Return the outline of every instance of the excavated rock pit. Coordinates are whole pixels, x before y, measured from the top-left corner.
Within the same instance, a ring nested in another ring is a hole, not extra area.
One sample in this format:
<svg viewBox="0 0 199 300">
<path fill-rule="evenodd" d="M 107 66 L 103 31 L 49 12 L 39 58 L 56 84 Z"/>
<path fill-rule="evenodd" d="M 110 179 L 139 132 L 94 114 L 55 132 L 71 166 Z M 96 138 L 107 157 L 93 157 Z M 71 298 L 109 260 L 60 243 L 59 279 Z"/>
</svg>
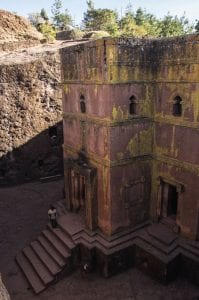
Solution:
<svg viewBox="0 0 199 300">
<path fill-rule="evenodd" d="M 49 45 L 42 45 L 10 52 L 1 52 L 0 55 L 0 156 L 0 185 L 6 185 L 30 181 L 39 178 L 63 173 L 62 151 L 62 98 L 59 49 L 75 43 L 56 42 L 55 44 Z"/>
</svg>

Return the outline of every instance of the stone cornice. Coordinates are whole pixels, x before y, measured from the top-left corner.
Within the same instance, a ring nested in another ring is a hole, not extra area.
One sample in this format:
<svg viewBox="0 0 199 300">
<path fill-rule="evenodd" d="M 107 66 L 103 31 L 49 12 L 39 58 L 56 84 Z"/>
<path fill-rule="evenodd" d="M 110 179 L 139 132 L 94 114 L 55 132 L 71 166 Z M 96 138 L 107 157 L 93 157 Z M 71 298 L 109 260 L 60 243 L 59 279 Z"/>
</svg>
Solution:
<svg viewBox="0 0 199 300">
<path fill-rule="evenodd" d="M 95 125 L 110 127 L 124 126 L 128 126 L 129 124 L 140 123 L 148 123 L 152 122 L 152 119 L 148 117 L 134 116 L 136 117 L 129 117 L 128 119 L 118 120 L 113 120 L 109 118 L 101 118 L 91 115 L 79 113 L 63 113 L 63 119 L 67 121 L 74 120 L 85 121 L 88 123 L 97 124 Z"/>
<path fill-rule="evenodd" d="M 155 158 L 156 161 L 164 163 L 168 165 L 172 165 L 172 166 L 180 168 L 195 174 L 198 176 L 199 176 L 199 166 L 198 164 L 188 163 L 190 162 L 181 161 L 177 159 L 176 159 L 163 155 L 156 154 L 154 158 Z"/>
<path fill-rule="evenodd" d="M 180 167 L 180 168 L 195 174 L 199 177 L 199 165 L 183 161 L 181 161 L 177 159 L 163 155 L 156 154 L 152 156 L 153 155 L 145 155 L 141 156 L 131 157 L 127 159 L 110 160 L 109 158 L 105 157 L 104 158 L 97 155 L 89 152 L 88 154 L 89 160 L 90 158 L 91 163 L 103 165 L 107 167 L 112 167 L 125 165 L 132 164 L 138 161 L 149 161 L 154 160 L 158 162 L 160 162 L 176 167 Z M 77 153 L 81 150 L 76 148 L 75 148 L 65 145 L 63 145 L 63 149 L 67 154 L 72 155 L 79 154 Z"/>
<path fill-rule="evenodd" d="M 199 130 L 199 122 L 193 122 L 185 120 L 182 118 L 178 118 L 171 116 L 155 116 L 154 118 L 154 122 L 156 123 L 169 124 L 167 125 L 179 126 L 189 128 L 195 129 Z"/>
</svg>

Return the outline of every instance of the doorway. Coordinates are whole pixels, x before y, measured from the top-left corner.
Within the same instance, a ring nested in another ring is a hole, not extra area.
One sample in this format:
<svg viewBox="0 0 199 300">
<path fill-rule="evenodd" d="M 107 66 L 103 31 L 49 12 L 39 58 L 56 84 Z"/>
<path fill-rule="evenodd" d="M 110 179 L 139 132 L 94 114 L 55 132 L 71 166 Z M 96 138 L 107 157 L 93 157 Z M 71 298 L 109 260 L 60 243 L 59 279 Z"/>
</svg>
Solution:
<svg viewBox="0 0 199 300">
<path fill-rule="evenodd" d="M 98 215 L 97 217 L 97 169 L 88 164 L 86 161 L 68 159 L 65 163 L 65 176 L 66 206 L 68 210 L 76 213 L 85 220 L 86 227 L 93 231 L 96 228 Z"/>
<path fill-rule="evenodd" d="M 178 195 L 177 186 L 174 185 L 166 182 L 162 181 L 161 186 L 162 193 L 161 194 L 161 217 L 164 218 L 170 218 L 174 220 L 176 220 L 178 209 Z"/>
<path fill-rule="evenodd" d="M 175 219 L 176 219 L 178 203 L 178 194 L 176 186 L 175 186 L 168 184 L 168 197 L 167 212 L 167 216 L 172 218 Z"/>
<path fill-rule="evenodd" d="M 70 172 L 69 176 L 70 184 L 70 194 L 72 207 L 73 211 L 78 212 L 81 210 L 84 210 L 85 206 L 86 185 L 85 182 L 85 176 L 82 175 L 78 172 L 71 169 Z"/>
</svg>

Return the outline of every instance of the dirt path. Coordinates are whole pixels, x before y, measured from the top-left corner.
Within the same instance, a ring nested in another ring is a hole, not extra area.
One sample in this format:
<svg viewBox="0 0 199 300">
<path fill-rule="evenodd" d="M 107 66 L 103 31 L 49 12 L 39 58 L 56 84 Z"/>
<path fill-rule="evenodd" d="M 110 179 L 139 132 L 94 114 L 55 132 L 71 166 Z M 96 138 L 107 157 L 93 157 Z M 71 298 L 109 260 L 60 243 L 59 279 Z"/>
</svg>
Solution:
<svg viewBox="0 0 199 300">
<path fill-rule="evenodd" d="M 36 296 L 32 293 L 26 281 L 15 263 L 14 258 L 17 253 L 21 249 L 35 238 L 45 226 L 47 222 L 47 211 L 50 203 L 54 203 L 62 198 L 62 194 L 63 180 L 46 183 L 32 183 L 10 188 L 4 188 L 0 189 L 0 209 L 1 213 L 0 226 L 0 272 L 2 272 L 3 280 L 11 296 L 11 300 L 31 300 L 35 299 L 42 300 L 136 300 L 199 300 L 199 289 L 186 281 L 179 279 L 168 286 L 164 286 L 154 281 L 137 270 L 133 269 L 108 279 L 104 279 L 97 274 L 90 274 L 86 277 L 82 277 L 82 274 L 78 271 L 54 285 L 50 287 L 40 295 Z"/>
</svg>

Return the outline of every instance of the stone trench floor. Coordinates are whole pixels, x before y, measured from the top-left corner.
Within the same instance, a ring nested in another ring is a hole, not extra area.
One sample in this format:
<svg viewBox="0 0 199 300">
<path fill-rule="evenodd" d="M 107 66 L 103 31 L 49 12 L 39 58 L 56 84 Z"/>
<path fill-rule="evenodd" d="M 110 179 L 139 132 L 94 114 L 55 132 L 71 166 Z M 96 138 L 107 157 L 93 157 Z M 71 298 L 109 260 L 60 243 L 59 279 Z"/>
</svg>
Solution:
<svg viewBox="0 0 199 300">
<path fill-rule="evenodd" d="M 12 300 L 31 300 L 35 299 L 42 300 L 137 300 L 199 300 L 199 288 L 181 278 L 166 286 L 160 284 L 142 273 L 136 269 L 131 269 L 108 279 L 102 278 L 98 273 L 93 273 L 83 276 L 79 270 L 75 271 L 72 275 L 68 276 L 49 288 L 39 295 L 34 295 L 15 262 L 14 257 L 23 247 L 33 241 L 45 227 L 48 221 L 47 212 L 49 205 L 55 203 L 62 198 L 63 180 L 45 183 L 35 182 L 8 188 L 0 188 L 0 195 L 0 270 L 4 282 L 10 294 Z"/>
</svg>

